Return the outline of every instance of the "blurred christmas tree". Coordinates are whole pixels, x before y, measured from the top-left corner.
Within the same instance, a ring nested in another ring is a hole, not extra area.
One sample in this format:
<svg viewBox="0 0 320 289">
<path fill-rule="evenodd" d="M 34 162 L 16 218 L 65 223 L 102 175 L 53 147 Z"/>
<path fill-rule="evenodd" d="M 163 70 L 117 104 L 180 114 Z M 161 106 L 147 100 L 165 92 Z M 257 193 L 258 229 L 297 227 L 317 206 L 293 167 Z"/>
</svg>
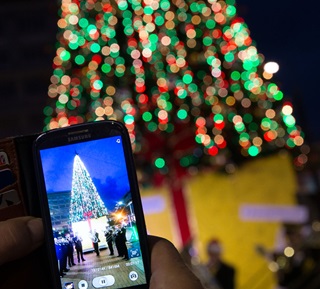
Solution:
<svg viewBox="0 0 320 289">
<path fill-rule="evenodd" d="M 161 183 L 164 179 L 181 180 L 181 176 L 195 173 L 203 167 L 233 169 L 236 163 L 284 148 L 295 151 L 295 165 L 302 168 L 307 158 L 303 151 L 304 137 L 294 118 L 292 103 L 284 101 L 282 92 L 272 80 L 272 75 L 264 72 L 264 58 L 257 50 L 250 36 L 249 30 L 243 19 L 237 16 L 235 0 L 218 1 L 164 0 L 62 0 L 59 22 L 58 43 L 49 90 L 50 101 L 45 110 L 45 130 L 90 121 L 106 119 L 116 119 L 124 122 L 129 131 L 142 182 Z"/>
<path fill-rule="evenodd" d="M 107 215 L 108 211 L 100 197 L 94 184 L 88 172 L 83 163 L 77 154 L 74 159 L 73 171 L 72 184 L 71 196 L 70 209 L 70 222 L 75 223 L 88 220 L 89 224 L 90 228 L 90 219 L 96 219 Z"/>
</svg>

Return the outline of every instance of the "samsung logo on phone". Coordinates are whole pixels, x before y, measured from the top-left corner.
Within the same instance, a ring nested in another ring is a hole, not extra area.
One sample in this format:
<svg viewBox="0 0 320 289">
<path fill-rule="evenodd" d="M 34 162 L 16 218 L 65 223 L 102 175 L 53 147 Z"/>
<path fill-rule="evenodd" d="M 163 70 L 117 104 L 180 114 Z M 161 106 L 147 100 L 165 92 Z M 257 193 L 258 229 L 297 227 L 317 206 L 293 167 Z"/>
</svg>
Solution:
<svg viewBox="0 0 320 289">
<path fill-rule="evenodd" d="M 73 136 L 68 137 L 68 142 L 72 142 L 79 141 L 87 139 L 90 139 L 91 138 L 91 134 L 90 133 L 86 134 Z"/>
</svg>

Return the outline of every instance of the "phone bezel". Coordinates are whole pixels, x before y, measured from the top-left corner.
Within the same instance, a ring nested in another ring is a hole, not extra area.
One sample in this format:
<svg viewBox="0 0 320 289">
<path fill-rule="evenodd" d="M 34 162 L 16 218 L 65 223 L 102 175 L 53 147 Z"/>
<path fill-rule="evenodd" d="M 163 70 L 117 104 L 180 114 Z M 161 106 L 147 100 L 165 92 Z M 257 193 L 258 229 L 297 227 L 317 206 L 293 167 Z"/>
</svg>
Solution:
<svg viewBox="0 0 320 289">
<path fill-rule="evenodd" d="M 52 272 L 53 281 L 55 288 L 61 289 L 60 275 L 58 269 L 54 241 L 52 231 L 52 227 L 46 190 L 40 155 L 40 150 L 49 148 L 99 139 L 118 135 L 122 137 L 122 141 L 129 181 L 132 193 L 132 200 L 135 209 L 136 223 L 139 236 L 142 257 L 144 265 L 147 284 L 135 285 L 127 288 L 131 288 L 144 289 L 149 288 L 150 274 L 150 256 L 148 247 L 146 226 L 143 211 L 133 156 L 131 144 L 128 132 L 125 126 L 121 122 L 105 120 L 107 121 L 90 122 L 70 126 L 65 128 L 61 128 L 49 131 L 42 134 L 34 141 L 33 150 L 39 195 L 41 205 L 41 209 L 44 225 L 46 245 L 47 245 L 49 261 Z"/>
</svg>

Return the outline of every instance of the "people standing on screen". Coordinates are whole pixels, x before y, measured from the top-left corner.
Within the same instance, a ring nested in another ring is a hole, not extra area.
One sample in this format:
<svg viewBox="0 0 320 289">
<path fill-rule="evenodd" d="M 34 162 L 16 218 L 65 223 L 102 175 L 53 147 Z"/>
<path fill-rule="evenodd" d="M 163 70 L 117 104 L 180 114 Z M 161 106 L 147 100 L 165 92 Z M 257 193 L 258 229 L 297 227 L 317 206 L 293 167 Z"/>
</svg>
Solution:
<svg viewBox="0 0 320 289">
<path fill-rule="evenodd" d="M 66 234 L 65 238 L 67 243 L 67 254 L 68 266 L 71 267 L 75 265 L 76 265 L 74 261 L 74 243 L 70 234 Z"/>
<path fill-rule="evenodd" d="M 91 237 L 93 245 L 94 252 L 96 253 L 96 256 L 100 256 L 99 243 L 100 241 L 98 232 L 95 229 L 91 235 Z"/>
<path fill-rule="evenodd" d="M 76 232 L 75 235 L 73 239 L 73 240 L 75 247 L 76 250 L 78 263 L 80 263 L 80 259 L 83 263 L 85 260 L 83 254 L 82 239 Z"/>
<path fill-rule="evenodd" d="M 207 265 L 208 270 L 211 274 L 212 283 L 217 284 L 220 289 L 235 289 L 235 270 L 233 267 L 222 260 L 222 246 L 218 240 L 214 239 L 209 242 L 207 248 L 207 252 L 209 259 Z"/>
<path fill-rule="evenodd" d="M 127 247 L 126 244 L 126 230 L 125 226 L 118 226 L 117 230 L 115 232 L 115 243 L 118 253 L 118 257 L 123 257 L 123 259 L 128 260 L 129 260 Z"/>
<path fill-rule="evenodd" d="M 67 260 L 68 244 L 66 240 L 60 236 L 61 237 L 57 237 L 53 240 L 55 241 L 55 246 L 57 257 L 59 264 L 59 272 L 61 277 L 63 277 L 69 270 L 67 267 Z"/>
<path fill-rule="evenodd" d="M 66 274 L 63 272 L 62 263 L 62 257 L 63 259 L 62 253 L 62 249 L 57 238 L 54 238 L 55 248 L 56 253 L 59 266 L 59 269 L 60 277 L 64 276 Z"/>
<path fill-rule="evenodd" d="M 107 229 L 107 231 L 105 233 L 106 240 L 110 253 L 109 255 L 112 256 L 114 255 L 113 242 L 113 230 L 111 229 Z"/>
</svg>

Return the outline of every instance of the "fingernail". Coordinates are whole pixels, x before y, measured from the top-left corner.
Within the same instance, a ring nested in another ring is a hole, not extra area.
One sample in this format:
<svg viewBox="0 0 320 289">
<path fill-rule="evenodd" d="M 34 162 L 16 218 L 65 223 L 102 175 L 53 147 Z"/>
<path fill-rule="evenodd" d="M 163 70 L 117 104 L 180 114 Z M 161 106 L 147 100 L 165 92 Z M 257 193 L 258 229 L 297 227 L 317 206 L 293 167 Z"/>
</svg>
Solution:
<svg viewBox="0 0 320 289">
<path fill-rule="evenodd" d="M 43 226 L 42 219 L 40 218 L 32 218 L 34 219 L 30 219 L 27 224 L 28 228 L 31 233 L 32 239 L 35 245 L 43 242 L 44 233 L 43 232 Z"/>
</svg>

